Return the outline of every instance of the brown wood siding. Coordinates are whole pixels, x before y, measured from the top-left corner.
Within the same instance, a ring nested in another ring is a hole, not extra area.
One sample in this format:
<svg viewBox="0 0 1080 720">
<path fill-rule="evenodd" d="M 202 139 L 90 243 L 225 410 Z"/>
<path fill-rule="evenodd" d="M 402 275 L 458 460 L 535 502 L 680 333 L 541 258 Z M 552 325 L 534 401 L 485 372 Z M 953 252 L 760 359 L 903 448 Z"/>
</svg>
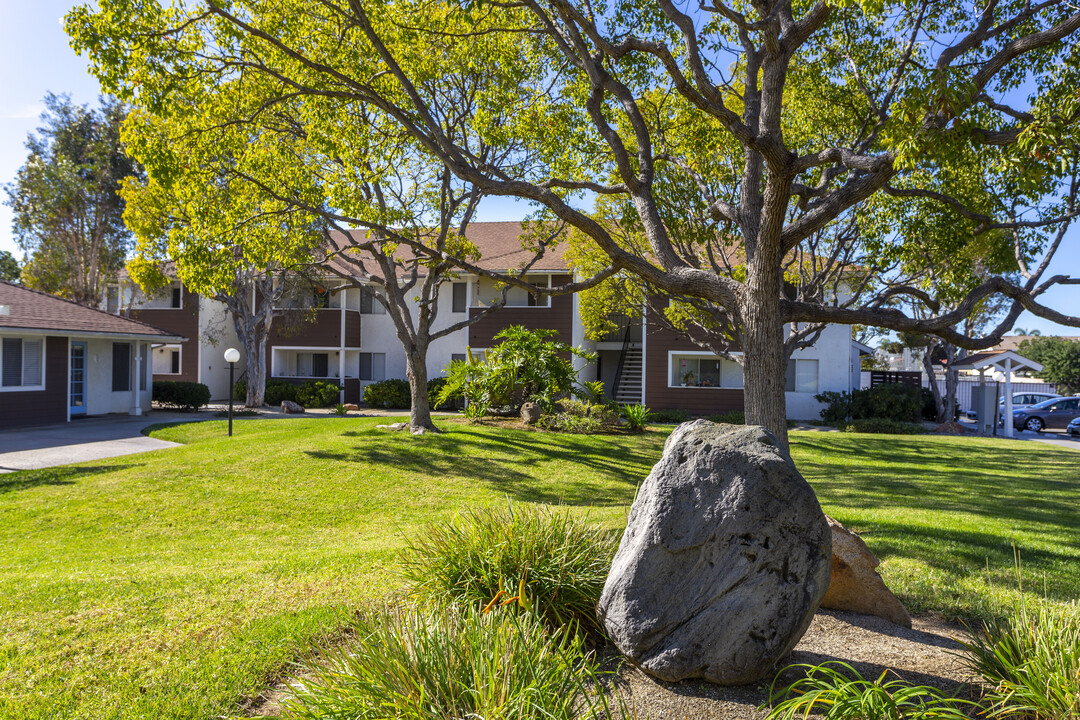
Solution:
<svg viewBox="0 0 1080 720">
<path fill-rule="evenodd" d="M 64 422 L 67 418 L 68 358 L 68 337 L 49 336 L 46 338 L 44 363 L 45 377 L 45 389 L 40 391 L 22 392 L 0 392 L 0 429 Z"/>
<path fill-rule="evenodd" d="M 487 348 L 495 344 L 493 340 L 495 334 L 508 327 L 518 325 L 530 330 L 550 329 L 558 332 L 557 340 L 568 344 L 572 342 L 573 313 L 573 300 L 571 294 L 551 297 L 551 307 L 503 307 L 478 321 L 469 327 L 469 345 L 474 348 Z M 570 275 L 552 277 L 552 285 L 567 284 L 571 279 Z M 482 310 L 478 308 L 469 308 L 470 317 L 474 317 Z"/>
<path fill-rule="evenodd" d="M 346 310 L 345 317 L 345 331 L 346 339 L 345 346 L 357 348 L 361 346 L 361 317 L 360 313 L 356 311 Z"/>
<path fill-rule="evenodd" d="M 646 334 L 645 403 L 652 410 L 681 409 L 693 414 L 721 413 L 744 408 L 744 396 L 742 389 L 714 388 L 695 388 L 669 387 L 668 353 L 672 351 L 700 351 L 701 348 L 685 337 L 665 329 L 649 327 Z"/>
<path fill-rule="evenodd" d="M 315 311 L 316 315 L 314 320 L 297 325 L 283 328 L 280 324 L 275 323 L 272 327 L 270 335 L 269 346 L 324 347 L 340 347 L 341 331 L 341 310 L 337 308 L 325 308 Z M 349 331 L 347 317 L 347 337 Z"/>
<path fill-rule="evenodd" d="M 185 287 L 182 291 L 182 309 L 134 309 L 128 314 L 133 319 L 145 323 L 174 334 L 187 338 L 182 344 L 180 374 L 153 374 L 153 380 L 198 382 L 199 350 L 199 295 L 190 291 Z"/>
</svg>

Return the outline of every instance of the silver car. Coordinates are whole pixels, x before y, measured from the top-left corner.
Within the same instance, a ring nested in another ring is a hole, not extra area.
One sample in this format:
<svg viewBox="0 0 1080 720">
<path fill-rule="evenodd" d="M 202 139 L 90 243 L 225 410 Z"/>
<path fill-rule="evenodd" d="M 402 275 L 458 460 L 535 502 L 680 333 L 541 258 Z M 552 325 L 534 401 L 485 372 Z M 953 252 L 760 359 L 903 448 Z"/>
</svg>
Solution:
<svg viewBox="0 0 1080 720">
<path fill-rule="evenodd" d="M 1019 409 L 1023 409 L 1040 403 L 1048 400 L 1055 399 L 1062 396 L 1053 393 L 1024 391 L 1013 393 L 1013 400 L 1012 407 L 1014 412 Z M 998 425 L 1004 425 L 1005 397 L 999 398 L 999 404 Z"/>
<path fill-rule="evenodd" d="M 1080 397 L 1059 397 L 1028 407 L 1014 410 L 1012 419 L 1014 428 L 1038 432 L 1047 429 L 1065 430 L 1071 421 L 1080 416 Z"/>
</svg>

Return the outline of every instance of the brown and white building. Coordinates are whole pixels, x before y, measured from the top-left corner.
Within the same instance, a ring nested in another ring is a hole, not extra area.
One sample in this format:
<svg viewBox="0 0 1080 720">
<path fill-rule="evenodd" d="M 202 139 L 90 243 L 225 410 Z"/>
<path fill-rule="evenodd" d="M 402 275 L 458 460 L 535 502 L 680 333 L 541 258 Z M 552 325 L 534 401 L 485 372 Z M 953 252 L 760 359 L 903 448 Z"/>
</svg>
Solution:
<svg viewBox="0 0 1080 720">
<path fill-rule="evenodd" d="M 149 411 L 151 403 L 151 356 L 155 347 L 185 342 L 184 336 L 140 322 L 76 304 L 63 299 L 6 282 L 0 282 L 0 429 L 67 421 L 76 416 L 118 413 L 139 415 Z"/>
<path fill-rule="evenodd" d="M 609 393 L 621 403 L 643 403 L 652 409 L 683 409 L 700 415 L 743 408 L 742 371 L 740 364 L 718 357 L 677 334 L 654 326 L 647 318 L 601 340 L 588 339 L 578 311 L 578 296 L 539 297 L 512 287 L 506 305 L 468 327 L 433 342 L 428 353 L 429 374 L 436 378 L 449 363 L 492 346 L 494 334 L 511 325 L 558 331 L 558 339 L 596 353 L 596 363 L 577 362 L 581 380 L 601 379 Z M 298 381 L 322 379 L 340 383 L 344 402 L 359 402 L 364 384 L 406 376 L 405 358 L 391 320 L 370 292 L 327 277 L 324 292 L 298 300 L 310 317 L 306 324 L 290 328 L 276 322 L 267 349 L 268 377 Z M 146 300 L 128 283 L 111 292 L 109 309 L 165 329 L 188 340 L 156 345 L 152 354 L 153 378 L 194 380 L 209 385 L 214 399 L 228 395 L 228 368 L 221 358 L 225 347 L 240 347 L 222 304 L 194 294 L 175 283 L 162 294 Z M 788 367 L 788 416 L 800 419 L 818 418 L 820 406 L 813 395 L 825 390 L 847 390 L 859 385 L 859 351 L 847 326 L 829 326 L 814 347 L 797 352 Z M 467 236 L 481 250 L 483 267 L 497 272 L 522 267 L 534 254 L 522 248 L 520 222 L 472 223 Z M 440 290 L 436 329 L 479 313 L 502 293 L 487 277 L 463 274 Z M 554 286 L 568 282 L 573 274 L 559 245 L 531 267 L 527 280 L 535 284 Z"/>
</svg>

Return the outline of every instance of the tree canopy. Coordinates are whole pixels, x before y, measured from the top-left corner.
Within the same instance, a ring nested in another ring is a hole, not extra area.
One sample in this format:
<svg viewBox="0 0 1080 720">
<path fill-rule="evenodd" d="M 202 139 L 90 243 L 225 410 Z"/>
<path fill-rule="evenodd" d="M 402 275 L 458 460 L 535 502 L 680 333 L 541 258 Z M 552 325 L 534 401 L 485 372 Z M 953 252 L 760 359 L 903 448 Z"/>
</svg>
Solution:
<svg viewBox="0 0 1080 720">
<path fill-rule="evenodd" d="M 1046 337 L 1036 337 L 1023 341 L 1017 349 L 1021 354 L 1045 366 L 1038 376 L 1046 381 L 1057 385 L 1059 393 L 1068 394 L 1080 392 L 1080 341 L 1066 338 L 1050 336 Z"/>
<path fill-rule="evenodd" d="M 0 280 L 10 281 L 13 282 L 18 280 L 20 276 L 20 267 L 18 262 L 11 252 L 7 251 L 0 251 Z"/>
<path fill-rule="evenodd" d="M 1080 322 L 1038 302 L 1047 287 L 1074 279 L 1045 273 L 1077 209 L 1078 30 L 1080 13 L 1066 0 L 939 3 L 928 0 L 710 3 L 683 10 L 670 0 L 473 2 L 327 0 L 314 8 L 294 1 L 182 2 L 169 7 L 131 0 L 106 0 L 71 12 L 67 27 L 108 90 L 154 113 L 207 132 L 232 124 L 249 124 L 265 132 L 287 121 L 317 157 L 339 159 L 342 176 L 380 157 L 381 144 L 402 139 L 484 193 L 529 199 L 595 243 L 609 264 L 676 298 L 691 298 L 728 318 L 733 339 L 744 354 L 746 416 L 784 438 L 785 335 L 790 329 L 838 322 L 937 335 L 965 348 L 988 347 L 1026 310 L 1060 323 Z M 363 224 L 365 207 L 348 181 L 316 185 L 291 172 L 308 161 L 260 182 L 291 202 Z M 956 327 L 993 294 L 1009 300 L 1005 321 L 979 338 Z M 970 281 L 953 257 L 982 257 L 985 237 L 1010 259 L 1009 275 L 989 266 Z M 465 84 L 473 90 L 467 133 L 448 132 L 455 110 L 447 90 Z M 243 84 L 246 101 L 221 94 L 221 87 Z M 624 243 L 613 229 L 613 219 L 642 242 Z M 597 214 L 584 207 L 590 196 L 605 200 Z M 274 111 L 285 104 L 299 108 L 285 120 Z M 913 314 L 898 299 L 921 306 Z"/>
<path fill-rule="evenodd" d="M 68 97 L 49 94 L 45 99 L 44 125 L 27 139 L 28 159 L 18 172 L 15 181 L 6 186 L 7 202 L 14 212 L 13 230 L 20 247 L 27 255 L 20 277 L 24 285 L 70 298 L 78 303 L 94 306 L 102 301 L 105 287 L 122 268 L 132 237 L 122 219 L 125 204 L 119 192 L 125 178 L 141 176 L 141 168 L 124 153 L 119 132 L 127 108 L 114 98 L 102 98 L 100 108 L 93 109 L 73 104 Z"/>
</svg>

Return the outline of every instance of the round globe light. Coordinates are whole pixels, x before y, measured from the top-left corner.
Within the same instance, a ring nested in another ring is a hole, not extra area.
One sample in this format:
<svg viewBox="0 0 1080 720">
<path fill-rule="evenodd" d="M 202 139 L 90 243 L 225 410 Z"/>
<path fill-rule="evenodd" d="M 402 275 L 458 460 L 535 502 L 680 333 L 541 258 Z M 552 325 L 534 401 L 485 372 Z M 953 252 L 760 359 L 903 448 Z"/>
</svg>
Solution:
<svg viewBox="0 0 1080 720">
<path fill-rule="evenodd" d="M 997 371 L 992 374 L 992 379 L 996 382 L 1003 382 L 1005 378 L 1004 372 Z"/>
<path fill-rule="evenodd" d="M 229 363 L 237 363 L 240 359 L 240 352 L 234 348 L 230 348 L 225 351 L 224 356 L 224 360 Z"/>
</svg>

